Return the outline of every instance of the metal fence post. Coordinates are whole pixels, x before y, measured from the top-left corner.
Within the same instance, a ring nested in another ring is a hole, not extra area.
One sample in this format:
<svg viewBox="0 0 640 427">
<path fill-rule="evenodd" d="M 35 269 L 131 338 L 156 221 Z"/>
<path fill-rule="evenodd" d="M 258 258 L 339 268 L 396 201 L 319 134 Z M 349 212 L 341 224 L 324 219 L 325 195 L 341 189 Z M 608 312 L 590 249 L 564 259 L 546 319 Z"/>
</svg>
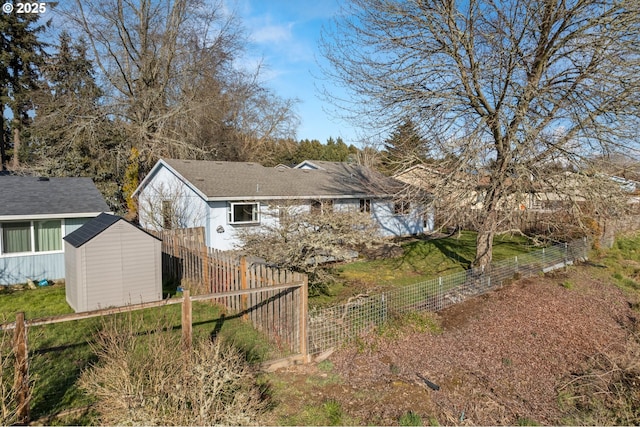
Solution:
<svg viewBox="0 0 640 427">
<path fill-rule="evenodd" d="M 439 284 L 438 293 L 438 307 L 440 310 L 443 306 L 443 302 L 444 298 L 443 291 L 442 278 L 440 275 L 438 278 L 438 286 Z"/>
</svg>

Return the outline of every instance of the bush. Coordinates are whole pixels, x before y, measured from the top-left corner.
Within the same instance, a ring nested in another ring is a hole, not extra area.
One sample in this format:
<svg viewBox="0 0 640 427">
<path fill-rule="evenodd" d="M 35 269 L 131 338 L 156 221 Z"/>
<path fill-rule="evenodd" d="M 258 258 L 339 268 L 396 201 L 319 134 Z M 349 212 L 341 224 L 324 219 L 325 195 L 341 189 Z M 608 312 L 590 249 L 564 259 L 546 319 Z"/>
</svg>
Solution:
<svg viewBox="0 0 640 427">
<path fill-rule="evenodd" d="M 202 340 L 194 344 L 192 351 L 187 354 L 180 351 L 180 336 L 158 325 L 154 330 L 140 333 L 129 317 L 129 322 L 115 321 L 105 325 L 97 340 L 96 349 L 100 361 L 80 376 L 80 387 L 97 399 L 96 409 L 99 414 L 97 423 L 112 425 L 252 425 L 266 406 L 252 371 L 243 356 L 236 348 L 221 341 Z"/>
<path fill-rule="evenodd" d="M 14 363 L 15 359 L 13 354 L 12 337 L 11 331 L 0 331 L 0 425 L 14 425 L 17 421 L 17 410 L 18 406 L 16 392 L 13 379 L 14 371 Z M 0 319 L 1 324 L 3 319 Z"/>
</svg>

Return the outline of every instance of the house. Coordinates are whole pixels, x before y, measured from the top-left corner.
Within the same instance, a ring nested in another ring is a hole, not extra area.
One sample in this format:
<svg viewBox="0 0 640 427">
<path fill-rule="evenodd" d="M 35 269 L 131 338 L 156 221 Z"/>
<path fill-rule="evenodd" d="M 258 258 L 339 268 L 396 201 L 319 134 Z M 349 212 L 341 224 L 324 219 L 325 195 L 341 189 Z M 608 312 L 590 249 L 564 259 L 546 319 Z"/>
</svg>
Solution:
<svg viewBox="0 0 640 427">
<path fill-rule="evenodd" d="M 77 229 L 92 218 L 110 210 L 102 196 L 90 178 L 45 178 L 41 177 L 2 175 L 0 181 L 0 285 L 6 285 L 43 280 L 60 279 L 65 278 L 63 237 Z"/>
<path fill-rule="evenodd" d="M 185 228 L 204 226 L 206 245 L 223 251 L 239 248 L 238 230 L 244 227 L 259 227 L 268 221 L 272 224 L 279 220 L 279 215 L 290 211 L 305 212 L 352 209 L 370 213 L 384 236 L 416 235 L 432 228 L 432 217 L 422 207 L 394 197 L 401 183 L 362 166 L 338 162 L 306 161 L 292 168 L 284 167 L 268 168 L 256 163 L 162 159 L 156 164 L 134 192 L 139 201 L 139 221 L 143 227 L 153 229 Z"/>
<path fill-rule="evenodd" d="M 73 232 L 64 237 L 66 282 L 65 287 L 67 303 L 77 312 L 162 300 L 161 240 L 118 216 L 102 213 Z"/>
</svg>

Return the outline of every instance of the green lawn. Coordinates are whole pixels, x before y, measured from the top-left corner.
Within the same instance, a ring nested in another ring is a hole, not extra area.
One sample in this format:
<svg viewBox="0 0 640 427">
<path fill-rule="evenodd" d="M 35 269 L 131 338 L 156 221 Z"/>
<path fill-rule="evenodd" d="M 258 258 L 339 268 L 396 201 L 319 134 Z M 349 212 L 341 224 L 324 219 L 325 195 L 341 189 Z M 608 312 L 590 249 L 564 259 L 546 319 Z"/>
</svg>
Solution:
<svg viewBox="0 0 640 427">
<path fill-rule="evenodd" d="M 339 277 L 347 282 L 360 280 L 395 285 L 405 285 L 415 283 L 426 278 L 430 278 L 448 274 L 468 269 L 475 256 L 475 246 L 476 232 L 462 232 L 459 237 L 453 237 L 429 240 L 418 240 L 407 243 L 402 246 L 404 251 L 403 255 L 396 258 L 377 260 L 363 260 L 343 265 L 336 269 Z M 520 236 L 501 235 L 495 238 L 494 245 L 493 259 L 497 261 L 516 256 L 529 251 L 530 246 L 528 241 Z"/>
<path fill-rule="evenodd" d="M 461 271 L 468 269 L 475 256 L 475 245 L 476 233 L 466 231 L 451 237 L 427 240 L 415 239 L 402 245 L 403 255 L 394 258 L 371 260 L 364 259 L 334 267 L 333 272 L 337 280 L 326 288 L 326 292 L 311 299 L 311 305 L 329 305 L 357 293 L 369 291 L 379 291 L 393 287 L 413 284 L 420 281 Z M 502 260 L 528 252 L 534 247 L 525 237 L 505 234 L 495 237 L 493 257 L 494 261 Z"/>
</svg>

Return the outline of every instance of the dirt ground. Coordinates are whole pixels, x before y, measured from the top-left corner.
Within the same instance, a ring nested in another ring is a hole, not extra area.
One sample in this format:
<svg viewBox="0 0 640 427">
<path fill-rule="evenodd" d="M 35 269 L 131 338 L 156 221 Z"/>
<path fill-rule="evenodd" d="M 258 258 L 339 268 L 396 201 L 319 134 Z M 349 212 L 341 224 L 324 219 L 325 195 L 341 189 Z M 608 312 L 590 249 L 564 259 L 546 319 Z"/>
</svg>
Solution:
<svg viewBox="0 0 640 427">
<path fill-rule="evenodd" d="M 631 330 L 637 329 L 638 312 L 633 310 L 630 297 L 598 277 L 597 267 L 579 267 L 544 277 L 524 279 L 492 292 L 448 308 L 434 315 L 441 328 L 440 332 L 407 330 L 392 338 L 376 333 L 337 351 L 322 363 L 283 369 L 273 375 L 275 410 L 269 423 L 281 423 L 283 419 L 292 424 L 311 422 L 295 416 L 312 407 L 320 407 L 327 401 L 339 402 L 342 410 L 341 424 L 398 425 L 400 416 L 410 411 L 419 415 L 425 424 L 458 425 L 567 424 L 571 419 L 558 398 L 569 378 L 588 357 L 600 352 L 618 352 L 623 350 Z"/>
</svg>

